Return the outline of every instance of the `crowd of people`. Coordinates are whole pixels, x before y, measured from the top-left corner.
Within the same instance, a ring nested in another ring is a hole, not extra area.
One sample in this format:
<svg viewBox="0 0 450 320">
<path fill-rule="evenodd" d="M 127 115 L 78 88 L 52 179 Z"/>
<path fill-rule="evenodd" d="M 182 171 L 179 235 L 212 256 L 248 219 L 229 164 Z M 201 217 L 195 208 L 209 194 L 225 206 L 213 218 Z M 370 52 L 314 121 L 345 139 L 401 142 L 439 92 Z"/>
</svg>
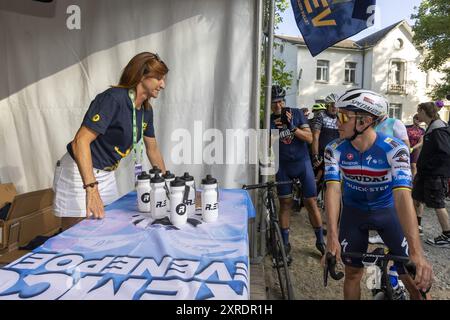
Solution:
<svg viewBox="0 0 450 320">
<path fill-rule="evenodd" d="M 401 120 L 388 117 L 388 102 L 386 98 L 372 91 L 361 89 L 350 90 L 341 95 L 333 93 L 326 97 L 324 103 L 318 103 L 312 106 L 313 116 L 308 120 L 309 109 L 287 108 L 285 101 L 285 90 L 276 84 L 272 88 L 272 128 L 280 128 L 279 161 L 279 170 L 275 177 L 278 182 L 299 178 L 303 188 L 303 200 L 316 235 L 316 246 L 323 256 L 328 251 L 341 261 L 341 252 L 366 253 L 369 243 L 384 243 L 391 254 L 407 257 L 417 265 L 417 275 L 413 281 L 400 264 L 395 266 L 412 299 L 421 299 L 420 291 L 426 292 L 432 283 L 432 268 L 423 253 L 421 237 L 423 233 L 421 222 L 424 205 L 435 210 L 443 233 L 425 241 L 430 245 L 443 248 L 450 248 L 450 230 L 446 199 L 449 195 L 450 167 L 450 128 L 439 116 L 439 111 L 443 104 L 439 102 L 420 103 L 413 118 L 413 124 L 406 126 Z M 342 262 L 345 266 L 344 297 L 348 299 L 360 298 L 360 284 L 364 267 L 361 260 L 345 258 Z M 285 185 L 277 189 L 280 202 L 280 219 L 284 243 L 290 263 L 289 218 L 292 211 L 292 187 Z M 326 244 L 323 235 L 321 215 L 315 202 L 317 194 L 323 188 L 325 196 L 325 212 L 327 217 Z"/>
</svg>

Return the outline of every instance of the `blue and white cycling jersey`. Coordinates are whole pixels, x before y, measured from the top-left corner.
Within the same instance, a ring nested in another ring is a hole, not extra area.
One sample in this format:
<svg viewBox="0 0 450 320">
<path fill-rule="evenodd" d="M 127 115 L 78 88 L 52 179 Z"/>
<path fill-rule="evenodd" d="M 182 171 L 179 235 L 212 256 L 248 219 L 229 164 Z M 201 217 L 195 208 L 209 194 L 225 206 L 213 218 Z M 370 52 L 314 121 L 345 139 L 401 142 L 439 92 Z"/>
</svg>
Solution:
<svg viewBox="0 0 450 320">
<path fill-rule="evenodd" d="M 401 140 L 377 133 L 377 137 L 375 142 L 370 149 L 362 153 L 355 149 L 349 140 L 336 140 L 327 145 L 324 155 L 325 161 L 325 181 L 336 181 L 343 182 L 343 199 L 344 205 L 367 211 L 393 207 L 393 194 L 392 190 L 398 188 L 406 188 L 411 189 L 412 185 L 412 177 L 410 167 L 409 156 L 409 152 L 406 146 Z"/>
</svg>

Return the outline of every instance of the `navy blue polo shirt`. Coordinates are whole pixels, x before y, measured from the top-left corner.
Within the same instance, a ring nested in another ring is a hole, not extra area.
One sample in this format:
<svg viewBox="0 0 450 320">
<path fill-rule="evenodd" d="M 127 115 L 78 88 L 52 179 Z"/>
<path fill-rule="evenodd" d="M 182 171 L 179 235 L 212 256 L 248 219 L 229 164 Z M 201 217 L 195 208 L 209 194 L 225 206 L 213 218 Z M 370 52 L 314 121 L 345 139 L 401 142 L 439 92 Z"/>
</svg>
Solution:
<svg viewBox="0 0 450 320">
<path fill-rule="evenodd" d="M 308 145 L 306 142 L 295 137 L 293 133 L 292 134 L 285 124 L 283 125 L 283 129 L 279 129 L 280 138 L 279 149 L 280 161 L 287 161 L 291 162 L 300 161 L 307 159 L 309 160 L 309 156 Z M 287 108 L 292 114 L 292 124 L 299 128 L 309 128 L 309 124 L 301 110 L 297 108 Z M 277 129 L 275 125 L 275 119 L 280 118 L 280 115 L 271 114 L 271 129 Z"/>
<path fill-rule="evenodd" d="M 91 103 L 83 119 L 82 125 L 87 127 L 98 133 L 97 138 L 92 142 L 90 146 L 94 168 L 109 171 L 115 170 L 118 166 L 121 159 L 128 155 L 132 151 L 133 145 L 133 105 L 128 93 L 128 89 L 122 88 L 111 88 L 96 96 Z M 143 105 L 140 110 L 136 110 L 137 141 L 141 140 L 142 120 L 144 116 L 144 136 L 151 137 L 155 137 L 153 121 L 153 109 L 145 110 Z M 73 159 L 74 157 L 71 143 L 69 143 L 66 148 Z M 145 146 L 143 149 L 145 155 Z"/>
</svg>

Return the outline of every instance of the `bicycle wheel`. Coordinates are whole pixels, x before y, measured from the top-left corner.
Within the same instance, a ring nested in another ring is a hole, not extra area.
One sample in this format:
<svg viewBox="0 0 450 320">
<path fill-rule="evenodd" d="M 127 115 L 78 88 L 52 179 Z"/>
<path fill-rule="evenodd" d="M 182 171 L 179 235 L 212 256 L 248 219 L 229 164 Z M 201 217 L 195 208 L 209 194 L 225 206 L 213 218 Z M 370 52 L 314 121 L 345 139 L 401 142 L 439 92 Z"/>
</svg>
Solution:
<svg viewBox="0 0 450 320">
<path fill-rule="evenodd" d="M 283 300 L 295 300 L 294 294 L 293 285 L 292 287 L 290 272 L 288 266 L 285 250 L 279 225 L 275 222 L 271 222 L 270 230 L 271 256 L 272 254 L 273 265 L 277 272 L 279 284 Z"/>
</svg>

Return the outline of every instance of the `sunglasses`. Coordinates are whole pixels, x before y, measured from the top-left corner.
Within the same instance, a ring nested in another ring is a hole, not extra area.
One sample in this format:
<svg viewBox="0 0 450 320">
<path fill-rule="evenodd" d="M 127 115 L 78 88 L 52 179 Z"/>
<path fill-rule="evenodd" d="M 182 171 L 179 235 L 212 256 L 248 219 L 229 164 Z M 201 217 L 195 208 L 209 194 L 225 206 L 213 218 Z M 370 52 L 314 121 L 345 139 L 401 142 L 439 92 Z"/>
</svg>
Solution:
<svg viewBox="0 0 450 320">
<path fill-rule="evenodd" d="M 338 112 L 337 113 L 337 117 L 340 123 L 344 124 L 350 121 L 351 118 L 361 118 L 361 116 L 355 115 L 348 115 L 344 113 Z"/>
</svg>

